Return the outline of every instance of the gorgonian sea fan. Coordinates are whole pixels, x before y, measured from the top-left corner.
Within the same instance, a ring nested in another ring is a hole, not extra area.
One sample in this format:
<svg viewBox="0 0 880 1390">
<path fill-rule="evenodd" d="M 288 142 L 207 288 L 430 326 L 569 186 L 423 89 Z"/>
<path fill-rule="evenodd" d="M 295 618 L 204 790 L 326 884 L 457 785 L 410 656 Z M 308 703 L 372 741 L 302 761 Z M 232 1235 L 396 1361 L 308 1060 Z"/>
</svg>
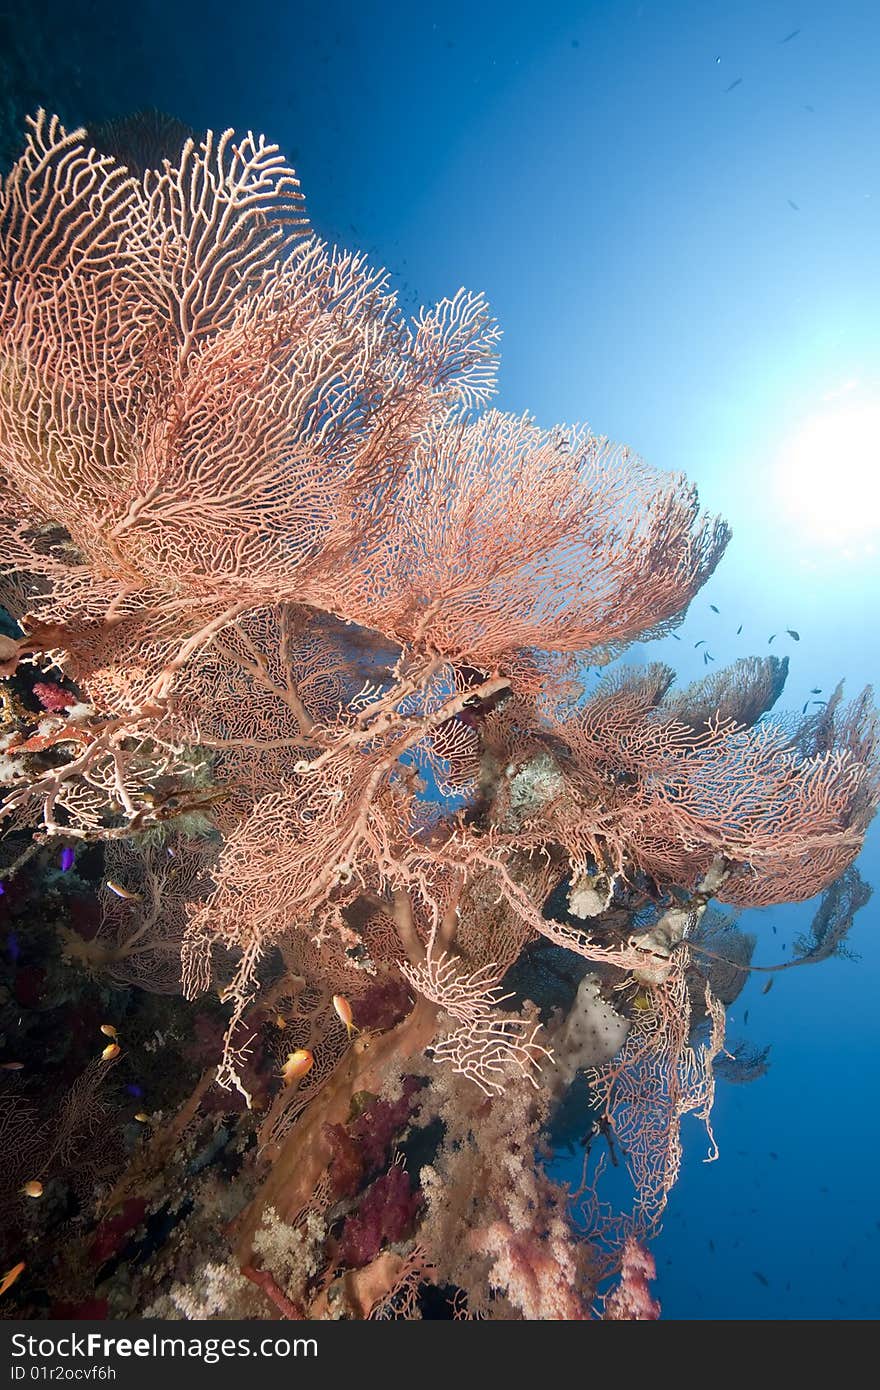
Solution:
<svg viewBox="0 0 880 1390">
<path fill-rule="evenodd" d="M 877 801 L 876 718 L 868 696 L 793 728 L 765 719 L 785 679 L 782 663 L 749 661 L 677 695 L 667 666 L 621 671 L 586 694 L 587 674 L 637 639 L 670 631 L 722 556 L 729 530 L 701 511 L 694 487 L 582 428 L 550 430 L 491 408 L 498 331 L 481 296 L 462 291 L 407 320 L 381 271 L 310 236 L 294 171 L 263 137 L 208 134 L 139 173 L 42 112 L 30 124 L 24 156 L 0 184 L 0 585 L 25 635 L 2 639 L 3 671 L 50 658 L 83 695 L 73 704 L 54 677 L 32 685 L 41 711 L 13 708 L 2 761 L 6 824 L 108 843 L 104 908 L 92 937 L 68 930 L 66 957 L 118 984 L 195 994 L 214 985 L 229 1006 L 219 1080 L 267 1103 L 260 1152 L 270 1168 L 236 1235 L 239 1266 L 279 1309 L 329 1309 L 332 1290 L 361 1311 L 414 1301 L 422 1276 L 452 1288 L 470 1316 L 586 1317 L 601 1279 L 623 1267 L 607 1316 L 654 1316 L 650 1259 L 638 1242 L 656 1226 L 680 1166 L 682 1117 L 709 1119 L 725 1015 L 700 958 L 700 921 L 712 897 L 743 905 L 808 897 L 852 863 Z M 633 1213 L 614 1219 L 588 1196 L 589 1244 L 575 1240 L 566 1193 L 534 1162 L 560 1092 L 579 1074 L 611 1145 L 619 1138 L 635 1191 Z M 305 1275 L 294 1299 L 253 1257 L 268 1210 L 300 1237 L 329 1224 L 345 1147 L 346 1232 L 325 1244 L 320 1288 Z M 356 1115 L 387 1113 L 434 1136 L 431 1161 L 406 1174 L 390 1151 L 370 1155 Z M 542 937 L 573 967 L 553 1009 L 507 987 L 511 966 Z M 727 967 L 730 997 L 751 965 L 743 950 Z M 283 1057 L 300 1054 L 309 1066 L 285 1086 Z"/>
</svg>

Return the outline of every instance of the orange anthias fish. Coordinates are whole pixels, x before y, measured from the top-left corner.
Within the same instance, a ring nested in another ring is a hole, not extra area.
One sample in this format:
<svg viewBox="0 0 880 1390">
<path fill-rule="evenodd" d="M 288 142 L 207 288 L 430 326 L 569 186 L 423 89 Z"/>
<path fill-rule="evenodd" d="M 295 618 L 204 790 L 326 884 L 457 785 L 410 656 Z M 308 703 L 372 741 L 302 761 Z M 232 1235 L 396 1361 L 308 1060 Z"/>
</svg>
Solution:
<svg viewBox="0 0 880 1390">
<path fill-rule="evenodd" d="M 0 1281 L 0 1296 L 6 1292 L 16 1281 L 26 1267 L 25 1262 L 20 1261 L 7 1272 Z"/>
<path fill-rule="evenodd" d="M 289 1054 L 281 1070 L 282 1077 L 286 1085 L 290 1085 L 301 1080 L 314 1065 L 314 1055 L 309 1049 L 297 1049 Z"/>
<path fill-rule="evenodd" d="M 112 1024 L 102 1024 L 100 1027 L 100 1032 L 106 1036 L 115 1039 L 119 1036 L 117 1030 Z"/>
<path fill-rule="evenodd" d="M 108 1061 L 113 1059 L 120 1055 L 121 1049 L 117 1043 L 109 1043 L 103 1050 L 101 1056 L 103 1060 Z"/>
<path fill-rule="evenodd" d="M 339 994 L 332 995 L 332 1003 L 337 1016 L 346 1028 L 349 1038 L 351 1038 L 353 1033 L 358 1031 L 353 1021 L 353 1016 L 351 1006 L 347 998 Z"/>
<path fill-rule="evenodd" d="M 43 1183 L 35 1178 L 25 1183 L 20 1190 L 22 1194 L 32 1198 L 38 1198 L 42 1196 L 43 1192 Z"/>
</svg>

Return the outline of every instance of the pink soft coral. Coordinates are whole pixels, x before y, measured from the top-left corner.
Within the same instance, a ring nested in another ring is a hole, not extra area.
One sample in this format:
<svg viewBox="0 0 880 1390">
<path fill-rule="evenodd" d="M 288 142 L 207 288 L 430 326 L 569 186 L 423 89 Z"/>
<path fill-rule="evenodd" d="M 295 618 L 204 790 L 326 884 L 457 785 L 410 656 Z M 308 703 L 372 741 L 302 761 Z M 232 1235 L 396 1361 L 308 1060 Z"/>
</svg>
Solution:
<svg viewBox="0 0 880 1390">
<path fill-rule="evenodd" d="M 631 1236 L 625 1243 L 622 1260 L 620 1283 L 607 1298 L 603 1315 L 606 1320 L 655 1320 L 659 1318 L 661 1309 L 658 1301 L 652 1298 L 647 1282 L 656 1279 L 656 1268 L 652 1255 Z"/>
</svg>

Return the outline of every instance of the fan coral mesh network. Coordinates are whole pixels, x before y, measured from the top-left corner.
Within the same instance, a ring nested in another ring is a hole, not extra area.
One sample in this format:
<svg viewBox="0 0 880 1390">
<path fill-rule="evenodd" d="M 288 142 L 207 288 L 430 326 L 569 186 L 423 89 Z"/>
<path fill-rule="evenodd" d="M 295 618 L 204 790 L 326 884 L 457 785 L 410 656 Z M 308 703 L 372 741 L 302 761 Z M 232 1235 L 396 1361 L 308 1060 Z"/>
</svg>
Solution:
<svg viewBox="0 0 880 1390">
<path fill-rule="evenodd" d="M 0 643 L 7 688 L 30 680 L 42 708 L 6 717 L 0 757 L 6 830 L 101 852 L 101 920 L 88 932 L 65 929 L 64 957 L 117 987 L 219 994 L 228 1007 L 193 1096 L 138 1149 L 101 1203 L 106 1214 L 156 1199 L 163 1171 L 220 1086 L 243 1098 L 242 1132 L 255 1133 L 231 1240 L 165 1286 L 153 1310 L 167 1315 L 418 1316 L 432 1297 L 457 1318 L 656 1317 L 646 1250 L 679 1169 L 681 1117 L 695 1111 L 710 1125 L 715 1059 L 724 1052 L 724 1010 L 711 981 L 746 979 L 750 947 L 713 974 L 701 920 L 712 899 L 740 906 L 806 899 L 834 883 L 855 859 L 877 800 L 876 717 L 868 695 L 796 725 L 767 718 L 786 678 L 783 663 L 750 659 L 681 692 L 668 668 L 627 669 L 588 688 L 588 675 L 637 640 L 671 631 L 724 553 L 727 526 L 701 512 L 694 488 L 581 427 L 547 429 L 491 408 L 498 332 L 481 297 L 463 291 L 408 320 L 380 271 L 310 235 L 295 173 L 262 137 L 206 134 L 152 168 L 126 155 L 120 130 L 109 154 L 41 112 L 30 123 L 24 153 L 0 186 L 0 596 L 17 625 Z M 577 1193 L 548 1175 L 553 1115 L 583 1083 L 584 1178 Z M 593 1140 L 629 1166 L 633 1203 L 614 1212 L 601 1197 Z"/>
</svg>

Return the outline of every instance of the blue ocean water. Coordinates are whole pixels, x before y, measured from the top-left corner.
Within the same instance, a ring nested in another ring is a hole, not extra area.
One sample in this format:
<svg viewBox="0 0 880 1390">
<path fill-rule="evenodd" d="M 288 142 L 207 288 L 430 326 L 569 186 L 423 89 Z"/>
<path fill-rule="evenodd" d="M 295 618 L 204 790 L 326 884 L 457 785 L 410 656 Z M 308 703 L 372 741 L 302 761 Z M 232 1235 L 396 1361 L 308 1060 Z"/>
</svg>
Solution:
<svg viewBox="0 0 880 1390">
<path fill-rule="evenodd" d="M 194 126 L 253 128 L 277 140 L 298 166 L 314 228 L 330 241 L 359 248 L 392 270 L 404 302 L 415 307 L 464 286 L 485 292 L 504 329 L 499 406 L 551 422 L 580 420 L 698 483 L 702 502 L 731 521 L 735 536 L 717 573 L 695 602 L 679 637 L 629 653 L 627 660 L 668 659 L 684 682 L 704 674 L 702 639 L 719 665 L 748 653 L 789 655 L 790 677 L 779 707 L 799 711 L 815 687 L 827 694 L 844 675 L 850 696 L 878 675 L 876 617 L 880 600 L 880 371 L 876 67 L 880 14 L 869 0 L 696 6 L 684 0 L 535 4 L 269 3 L 198 5 L 149 0 L 127 12 L 116 4 L 50 4 L 5 14 L 3 140 L 20 110 L 43 104 L 76 124 L 155 105 Z M 849 943 L 861 956 L 783 973 L 766 996 L 754 979 L 732 1007 L 731 1032 L 771 1049 L 769 1073 L 748 1087 L 719 1083 L 714 1122 L 721 1158 L 705 1165 L 705 1133 L 686 1121 L 684 1167 L 657 1244 L 658 1292 L 666 1318 L 868 1318 L 880 1312 L 874 1269 L 880 1252 L 880 1212 L 875 1177 L 880 1130 L 876 1080 L 880 975 L 880 835 L 874 826 L 858 866 L 878 892 L 858 917 Z M 742 925 L 758 934 L 757 964 L 784 960 L 816 904 L 747 914 Z"/>
</svg>

